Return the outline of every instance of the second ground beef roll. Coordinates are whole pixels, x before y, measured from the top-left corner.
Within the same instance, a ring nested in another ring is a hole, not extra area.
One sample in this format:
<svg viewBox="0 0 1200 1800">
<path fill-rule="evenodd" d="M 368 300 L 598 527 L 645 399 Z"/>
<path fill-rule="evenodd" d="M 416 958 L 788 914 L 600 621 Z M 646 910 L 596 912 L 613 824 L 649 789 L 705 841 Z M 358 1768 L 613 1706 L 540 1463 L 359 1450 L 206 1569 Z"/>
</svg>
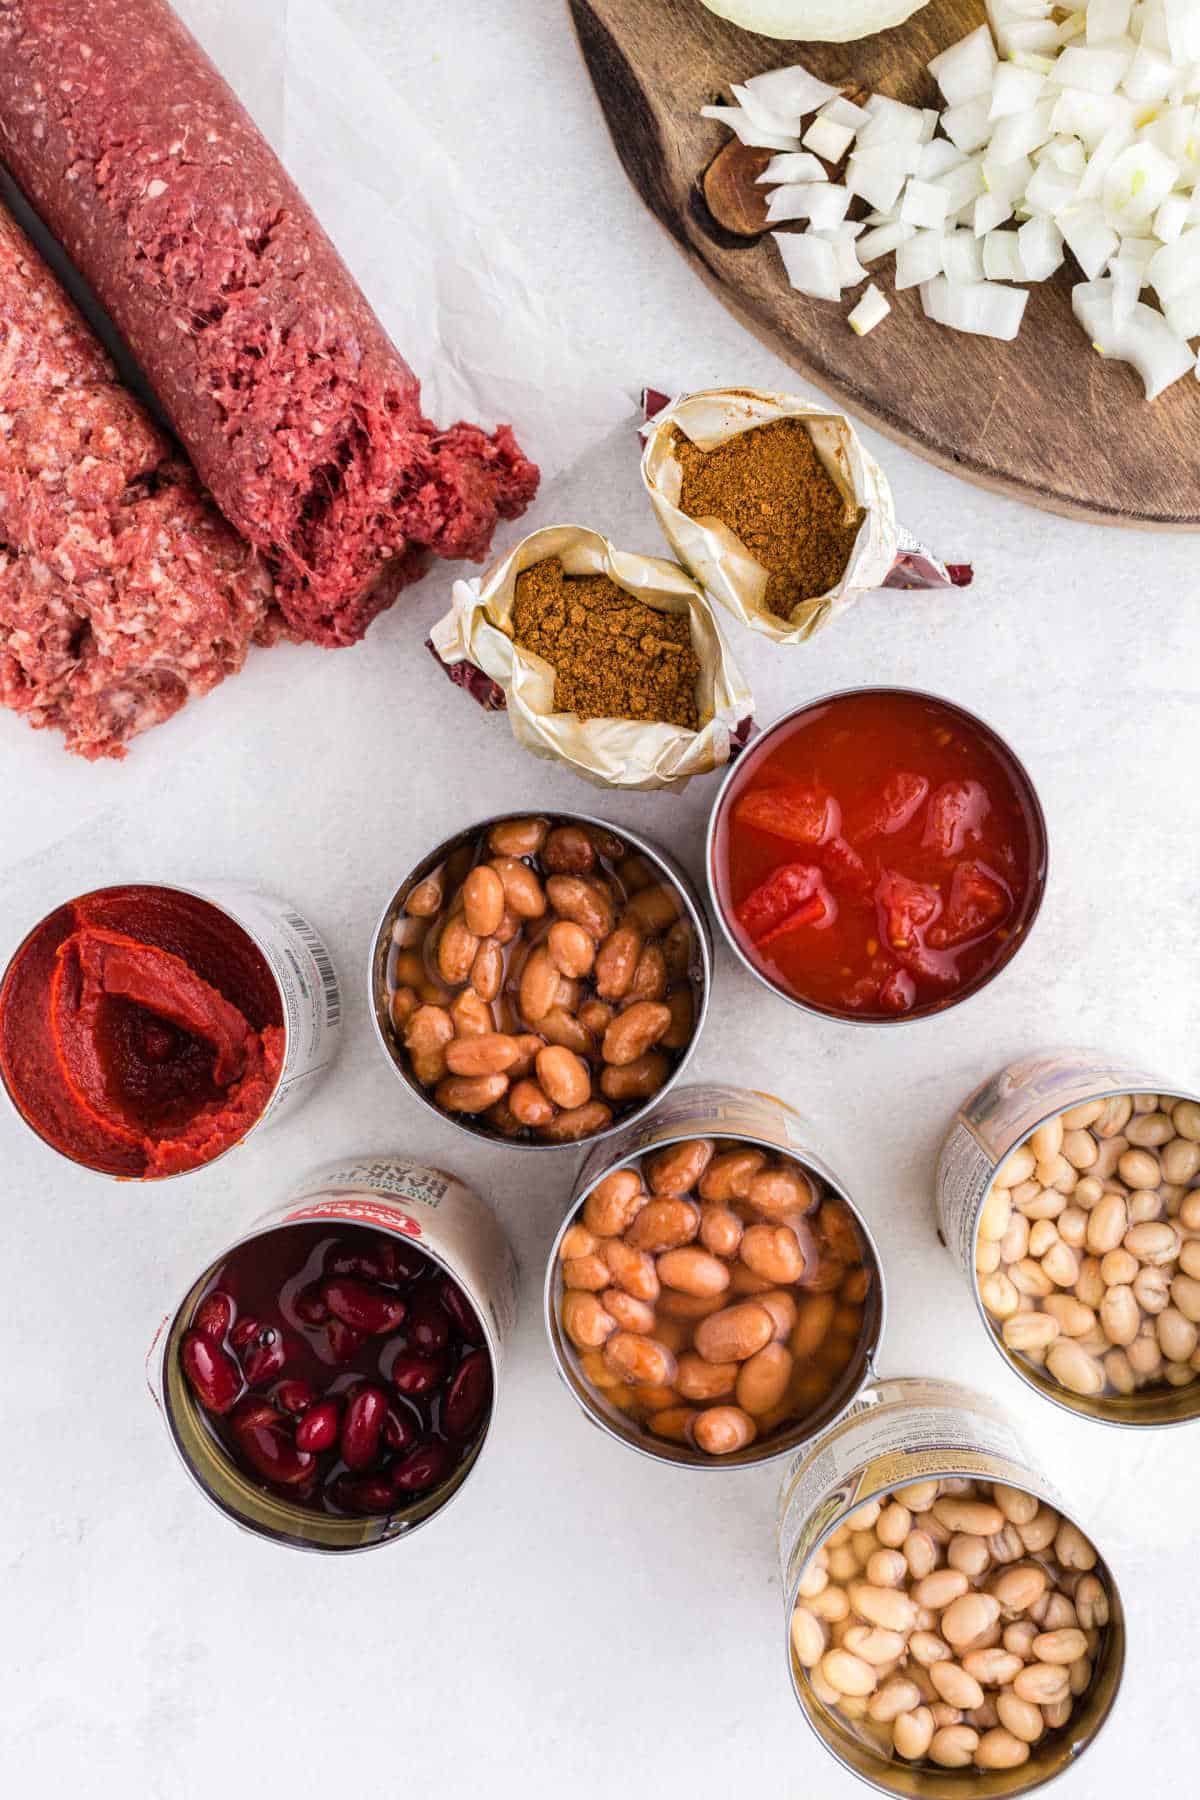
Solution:
<svg viewBox="0 0 1200 1800">
<path fill-rule="evenodd" d="M 537 474 L 506 425 L 491 435 L 461 421 L 443 433 L 421 415 L 419 383 L 394 348 L 297 189 L 215 68 L 163 0 L 0 0 L 0 149 L 17 179 L 94 287 L 134 351 L 221 511 L 276 565 L 276 597 L 292 627 L 317 643 L 351 643 L 422 567 L 422 547 L 445 557 L 483 557 L 498 517 L 519 516 L 536 490 Z"/>
</svg>

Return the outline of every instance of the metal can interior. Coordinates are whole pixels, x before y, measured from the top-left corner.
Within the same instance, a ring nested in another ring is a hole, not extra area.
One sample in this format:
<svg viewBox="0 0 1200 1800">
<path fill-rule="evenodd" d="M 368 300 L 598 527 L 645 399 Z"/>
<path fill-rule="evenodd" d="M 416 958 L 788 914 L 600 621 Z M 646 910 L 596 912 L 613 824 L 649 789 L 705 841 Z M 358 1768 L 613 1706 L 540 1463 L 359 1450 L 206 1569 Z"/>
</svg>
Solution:
<svg viewBox="0 0 1200 1800">
<path fill-rule="evenodd" d="M 974 1795 L 989 1800 L 1032 1793 L 1068 1770 L 1092 1744 L 1111 1713 L 1123 1678 L 1126 1651 L 1126 1626 L 1121 1594 L 1108 1562 L 1100 1555 L 1097 1567 L 1107 1587 L 1110 1613 L 1101 1654 L 1091 1684 L 1066 1725 L 1033 1746 L 1028 1762 L 1010 1770 L 951 1769 L 886 1757 L 855 1734 L 849 1723 L 817 1697 L 795 1656 L 791 1639 L 791 1622 L 801 1575 L 815 1554 L 849 1514 L 874 1499 L 884 1499 L 915 1480 L 959 1477 L 990 1479 L 985 1470 L 992 1459 L 985 1452 L 914 1450 L 908 1458 L 913 1466 L 900 1477 L 875 1486 L 868 1484 L 821 1508 L 820 1529 L 804 1558 L 785 1570 L 784 1644 L 794 1697 L 813 1732 L 839 1764 L 881 1794 L 924 1800 L 966 1800 Z M 1027 1469 L 1024 1482 L 1011 1466 L 994 1477 L 1044 1500 L 1035 1472 Z M 1054 1494 L 1053 1503 L 1064 1518 L 1077 1523 Z M 901 1378 L 888 1384 L 901 1388 L 915 1384 Z M 957 1390 L 968 1401 L 969 1390 Z"/>
<path fill-rule="evenodd" d="M 1000 1328 L 983 1303 L 979 1291 L 979 1277 L 974 1265 L 974 1246 L 978 1236 L 978 1213 L 972 1235 L 972 1261 L 969 1273 L 973 1298 L 989 1339 L 1006 1364 L 1030 1389 L 1065 1411 L 1112 1426 L 1134 1429 L 1176 1426 L 1200 1419 L 1200 1370 L 1193 1382 L 1179 1388 L 1163 1384 L 1139 1390 L 1127 1396 L 1118 1393 L 1080 1396 L 1063 1387 L 1046 1372 L 1005 1345 Z M 1082 1103 L 1075 1099 L 1048 1112 L 1012 1146 L 1009 1155 L 1027 1143 L 1035 1130 Z M 1136 1091 L 1123 1086 L 1090 1092 L 1085 1099 L 1105 1100 Z M 1174 1092 L 1165 1084 L 1154 1090 L 1175 1100 L 1195 1100 L 1199 1097 L 1187 1092 Z M 992 1175 L 1002 1166 L 997 1162 Z"/>
<path fill-rule="evenodd" d="M 705 848 L 706 879 L 710 906 L 730 949 L 745 969 L 771 993 L 797 1009 L 815 1017 L 857 1027 L 889 1029 L 939 1016 L 973 998 L 1004 971 L 1027 939 L 1038 917 L 1048 880 L 1049 850 L 1046 820 L 1032 777 L 1005 739 L 989 723 L 951 699 L 928 691 L 872 685 L 833 691 L 802 702 L 767 725 L 724 775 L 710 811 Z M 851 696 L 879 692 L 903 694 L 932 702 L 959 716 L 996 747 L 1028 804 L 1032 831 L 1030 884 L 1032 901 L 1020 932 L 1014 936 L 1006 953 L 974 982 L 945 1002 L 929 1004 L 889 1019 L 864 1019 L 798 998 L 773 981 L 747 957 L 726 916 L 716 871 L 718 847 L 730 799 L 753 765 L 766 752 L 773 735 L 801 715 Z"/>
<path fill-rule="evenodd" d="M 463 1487 L 492 1433 L 499 1391 L 500 1350 L 493 1323 L 494 1312 L 457 1267 L 422 1240 L 421 1251 L 464 1288 L 480 1321 L 493 1370 L 493 1396 L 487 1424 L 472 1451 L 439 1488 L 388 1514 L 368 1517 L 336 1516 L 299 1506 L 265 1490 L 234 1464 L 204 1421 L 203 1411 L 182 1372 L 179 1348 L 197 1303 L 211 1277 L 240 1245 L 291 1227 L 271 1217 L 247 1233 L 208 1265 L 190 1288 L 174 1314 L 162 1344 L 161 1408 L 172 1442 L 189 1476 L 206 1498 L 235 1523 L 259 1537 L 292 1548 L 329 1553 L 366 1550 L 408 1535 L 442 1511 Z M 377 1219 L 372 1219 L 372 1230 L 388 1229 Z"/>
<path fill-rule="evenodd" d="M 386 904 L 373 938 L 368 963 L 368 1004 L 378 1042 L 402 1084 L 428 1111 L 476 1138 L 514 1150 L 544 1152 L 580 1150 L 614 1135 L 649 1114 L 679 1080 L 695 1052 L 707 1017 L 712 979 L 712 934 L 702 901 L 687 872 L 665 851 L 638 834 L 591 815 L 556 811 L 543 813 L 532 807 L 524 812 L 503 813 L 480 820 L 442 841 L 415 866 Z M 654 865 L 662 878 L 676 890 L 693 929 L 693 954 L 688 973 L 696 1013 L 692 1038 L 662 1087 L 637 1109 L 623 1115 L 603 1131 L 581 1139 L 559 1142 L 507 1138 L 470 1115 L 445 1112 L 408 1069 L 389 1012 L 388 968 L 397 925 L 404 917 L 404 904 L 411 891 L 458 849 L 499 823 L 527 817 L 545 818 L 552 824 L 591 826 L 611 832 Z"/>
<path fill-rule="evenodd" d="M 558 1374 L 589 1420 L 616 1441 L 650 1459 L 675 1466 L 708 1471 L 753 1466 L 788 1455 L 826 1429 L 874 1376 L 873 1366 L 885 1325 L 886 1301 L 882 1263 L 872 1233 L 840 1180 L 817 1153 L 787 1149 L 789 1107 L 774 1097 L 741 1089 L 703 1086 L 678 1090 L 664 1110 L 661 1124 L 654 1113 L 620 1141 L 590 1156 L 581 1170 L 571 1204 L 550 1249 L 544 1285 L 544 1324 Z M 705 1454 L 690 1446 L 659 1439 L 632 1424 L 619 1408 L 605 1402 L 580 1373 L 576 1351 L 563 1332 L 559 1316 L 563 1289 L 559 1245 L 593 1188 L 609 1174 L 645 1152 L 660 1149 L 700 1136 L 742 1143 L 788 1159 L 819 1178 L 847 1207 L 861 1233 L 873 1277 L 856 1354 L 823 1404 L 783 1434 L 721 1458 Z M 763 1136 L 739 1121 L 739 1114 L 764 1116 Z M 695 1116 L 685 1117 L 694 1104 Z"/>
</svg>

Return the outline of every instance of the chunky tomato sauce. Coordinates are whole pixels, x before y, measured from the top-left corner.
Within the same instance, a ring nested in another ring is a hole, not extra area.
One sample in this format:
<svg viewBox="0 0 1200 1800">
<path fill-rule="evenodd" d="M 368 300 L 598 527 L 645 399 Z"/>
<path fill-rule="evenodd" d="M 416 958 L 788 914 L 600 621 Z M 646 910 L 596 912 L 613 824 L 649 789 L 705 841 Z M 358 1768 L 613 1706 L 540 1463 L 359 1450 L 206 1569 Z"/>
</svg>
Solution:
<svg viewBox="0 0 1200 1800">
<path fill-rule="evenodd" d="M 751 965 L 783 993 L 836 1016 L 885 1020 L 937 1011 L 964 997 L 1014 954 L 1038 909 L 1045 872 L 1045 830 L 1031 785 L 1013 757 L 984 725 L 944 702 L 902 690 L 849 692 L 784 721 L 747 754 L 721 798 L 712 849 L 714 886 L 725 923 Z"/>
<path fill-rule="evenodd" d="M 246 933 L 214 905 L 174 890 L 146 887 L 104 889 L 57 908 L 17 951 L 0 987 L 0 1070 L 15 1104 L 35 1131 L 67 1156 L 103 1173 L 134 1177 L 160 1177 L 192 1169 L 212 1160 L 243 1136 L 261 1115 L 279 1079 L 284 1049 L 282 1006 L 269 967 Z"/>
</svg>

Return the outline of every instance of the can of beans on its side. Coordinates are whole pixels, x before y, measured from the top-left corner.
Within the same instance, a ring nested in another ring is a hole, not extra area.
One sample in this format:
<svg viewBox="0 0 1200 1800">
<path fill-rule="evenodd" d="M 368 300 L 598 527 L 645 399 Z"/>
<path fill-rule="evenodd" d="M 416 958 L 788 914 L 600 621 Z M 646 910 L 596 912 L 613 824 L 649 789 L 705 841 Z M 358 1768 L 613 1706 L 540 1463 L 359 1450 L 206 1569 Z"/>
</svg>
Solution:
<svg viewBox="0 0 1200 1800">
<path fill-rule="evenodd" d="M 174 1447 L 197 1488 L 227 1517 L 257 1536 L 296 1548 L 328 1552 L 361 1550 L 407 1535 L 443 1509 L 466 1481 L 492 1433 L 501 1368 L 517 1311 L 518 1269 L 508 1240 L 488 1205 L 456 1175 L 390 1154 L 345 1159 L 316 1170 L 203 1270 L 162 1328 L 154 1346 L 152 1386 Z"/>
<path fill-rule="evenodd" d="M 774 1095 L 707 1083 L 678 1089 L 653 1113 L 590 1152 L 577 1175 L 571 1203 L 549 1254 L 544 1291 L 545 1324 L 558 1373 L 588 1418 L 613 1438 L 655 1460 L 690 1468 L 742 1468 L 789 1453 L 828 1425 L 870 1380 L 885 1318 L 884 1278 L 878 1251 L 867 1225 L 819 1147 L 810 1123 Z"/>
<path fill-rule="evenodd" d="M 1011 1368 L 1036 1392 L 1073 1413 L 1108 1424 L 1137 1427 L 1179 1424 L 1200 1417 L 1200 1096 L 1099 1051 L 1069 1049 L 1042 1053 L 1007 1065 L 979 1086 L 960 1107 L 940 1151 L 936 1187 L 941 1236 L 967 1277 L 991 1339 Z"/>
<path fill-rule="evenodd" d="M 956 1800 L 966 1791 L 988 1797 L 1029 1793 L 1062 1772 L 1092 1743 L 1113 1707 L 1124 1671 L 1125 1627 L 1121 1595 L 1110 1570 L 1029 1456 L 1006 1413 L 991 1399 L 951 1381 L 891 1377 L 867 1388 L 844 1415 L 790 1463 L 779 1497 L 778 1539 L 785 1610 L 785 1647 L 795 1696 L 810 1726 L 837 1761 L 880 1793 Z"/>
</svg>

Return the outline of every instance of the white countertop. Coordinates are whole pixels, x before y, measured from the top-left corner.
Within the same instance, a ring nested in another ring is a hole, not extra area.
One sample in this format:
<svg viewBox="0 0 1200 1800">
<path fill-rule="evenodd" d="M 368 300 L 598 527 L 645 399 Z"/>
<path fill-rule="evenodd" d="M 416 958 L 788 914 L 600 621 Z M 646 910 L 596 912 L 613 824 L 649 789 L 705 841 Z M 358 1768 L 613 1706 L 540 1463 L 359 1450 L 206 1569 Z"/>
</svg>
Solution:
<svg viewBox="0 0 1200 1800">
<path fill-rule="evenodd" d="M 346 1043 L 337 1069 L 304 1111 L 210 1170 L 160 1189 L 117 1187 L 72 1170 L 0 1111 L 7 1254 L 0 1359 L 4 1371 L 0 1761 L 13 1795 L 195 1800 L 210 1795 L 608 1796 L 629 1791 L 672 1800 L 742 1791 L 851 1796 L 862 1791 L 813 1740 L 790 1695 L 773 1525 L 780 1466 L 700 1477 L 653 1467 L 590 1428 L 554 1375 L 540 1325 L 540 1277 L 576 1160 L 485 1149 L 420 1110 L 397 1085 L 368 1028 L 363 972 L 371 929 L 394 883 L 432 842 L 471 819 L 515 804 L 598 810 L 668 845 L 699 875 L 712 778 L 678 794 L 608 797 L 531 758 L 436 671 L 422 641 L 449 599 L 449 572 L 438 568 L 351 652 L 280 649 L 136 747 L 126 766 L 72 765 L 55 739 L 0 716 L 7 819 L 0 848 L 0 957 L 58 901 L 106 881 L 239 879 L 287 894 L 321 924 L 337 954 L 348 995 Z M 1052 849 L 1051 887 L 1031 941 L 1005 975 L 960 1011 L 907 1029 L 870 1031 L 810 1020 L 771 998 L 719 947 L 713 1008 L 693 1072 L 779 1090 L 817 1120 L 882 1249 L 890 1299 L 883 1372 L 954 1374 L 1002 1399 L 1118 1572 L 1132 1626 L 1125 1689 L 1101 1747 L 1059 1785 L 1063 1800 L 1116 1800 L 1194 1768 L 1199 1427 L 1138 1437 L 1074 1421 L 1029 1394 L 986 1345 L 965 1284 L 934 1236 L 933 1157 L 952 1111 L 974 1083 L 1015 1053 L 1073 1041 L 1132 1053 L 1180 1085 L 1199 1089 L 1197 906 L 1200 829 L 1200 643 L 1195 538 L 1127 534 L 1059 520 L 960 483 L 866 432 L 891 477 L 901 518 L 946 557 L 976 566 L 967 592 L 875 595 L 808 646 L 785 653 L 739 630 L 734 645 L 767 721 L 801 696 L 864 681 L 910 683 L 950 695 L 991 720 L 1025 759 L 1046 806 Z M 524 1301 L 491 1447 L 452 1511 L 408 1542 L 346 1560 L 299 1557 L 242 1536 L 199 1498 L 176 1462 L 144 1383 L 143 1360 L 156 1324 L 193 1275 L 294 1179 L 328 1156 L 386 1147 L 453 1165 L 496 1205 L 521 1260 Z M 531 287 L 585 356 L 627 386 L 799 385 L 704 292 L 625 184 L 557 0 L 460 0 L 451 8 L 341 0 L 338 8 L 388 82 L 515 240 Z M 639 486 L 631 415 L 543 490 L 528 526 L 577 519 L 633 549 L 661 547 Z M 229 0 L 181 4 L 249 95 L 259 70 L 232 66 L 213 27 Z"/>
</svg>

